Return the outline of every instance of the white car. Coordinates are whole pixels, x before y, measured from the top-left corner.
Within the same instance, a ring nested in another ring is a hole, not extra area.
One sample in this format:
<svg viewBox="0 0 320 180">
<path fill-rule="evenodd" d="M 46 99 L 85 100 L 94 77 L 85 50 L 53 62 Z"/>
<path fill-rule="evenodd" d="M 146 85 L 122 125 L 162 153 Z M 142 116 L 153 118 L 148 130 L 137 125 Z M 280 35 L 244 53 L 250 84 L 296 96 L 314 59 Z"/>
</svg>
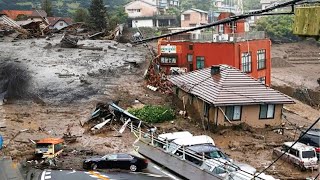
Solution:
<svg viewBox="0 0 320 180">
<path fill-rule="evenodd" d="M 193 145 L 206 144 L 213 144 L 211 145 L 215 146 L 215 144 L 212 138 L 206 135 L 201 135 L 199 136 L 195 136 L 183 138 L 176 139 L 172 141 L 169 145 L 168 152 L 169 152 L 173 154 L 179 153 L 176 155 L 181 155 L 181 152 L 177 152 L 182 150 L 180 148 L 184 147 L 188 147 Z"/>
<path fill-rule="evenodd" d="M 285 153 L 282 157 L 282 159 L 291 163 L 298 167 L 302 170 L 309 169 L 318 169 L 318 166 L 316 152 L 314 147 L 303 144 L 298 142 L 289 150 L 289 149 L 292 145 L 295 142 L 285 142 L 282 147 L 273 149 L 273 153 L 277 156 L 280 156 L 281 154 L 285 152 Z"/>
<path fill-rule="evenodd" d="M 182 138 L 186 138 L 190 137 L 189 138 L 193 136 L 190 132 L 186 131 L 182 131 L 180 132 L 166 133 L 158 135 L 158 140 L 160 141 L 156 141 L 156 145 L 161 148 L 166 149 L 166 143 L 169 143 L 176 139 Z"/>
<path fill-rule="evenodd" d="M 201 169 L 206 170 L 218 175 L 219 176 L 226 180 L 276 180 L 276 179 L 269 175 L 262 173 L 255 177 L 254 176 L 258 174 L 255 168 L 247 164 L 236 162 L 231 162 L 221 158 L 217 159 L 209 159 L 204 162 L 201 167 Z"/>
</svg>

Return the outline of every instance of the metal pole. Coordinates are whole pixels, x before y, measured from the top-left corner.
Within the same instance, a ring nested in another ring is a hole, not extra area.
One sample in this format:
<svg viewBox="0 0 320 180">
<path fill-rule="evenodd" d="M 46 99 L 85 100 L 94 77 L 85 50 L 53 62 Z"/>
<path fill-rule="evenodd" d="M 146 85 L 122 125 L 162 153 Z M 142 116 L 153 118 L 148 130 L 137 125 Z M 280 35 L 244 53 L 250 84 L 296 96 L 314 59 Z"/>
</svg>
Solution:
<svg viewBox="0 0 320 180">
<path fill-rule="evenodd" d="M 140 127 L 139 130 L 139 139 L 141 139 L 141 133 L 142 135 L 141 129 Z"/>
<path fill-rule="evenodd" d="M 131 132 L 133 132 L 133 123 L 131 121 Z"/>
<path fill-rule="evenodd" d="M 183 150 L 183 155 L 182 159 L 185 160 L 185 148 L 186 147 L 182 146 Z"/>
<path fill-rule="evenodd" d="M 169 144 L 168 140 L 166 138 L 166 152 L 168 152 L 168 148 Z"/>
</svg>

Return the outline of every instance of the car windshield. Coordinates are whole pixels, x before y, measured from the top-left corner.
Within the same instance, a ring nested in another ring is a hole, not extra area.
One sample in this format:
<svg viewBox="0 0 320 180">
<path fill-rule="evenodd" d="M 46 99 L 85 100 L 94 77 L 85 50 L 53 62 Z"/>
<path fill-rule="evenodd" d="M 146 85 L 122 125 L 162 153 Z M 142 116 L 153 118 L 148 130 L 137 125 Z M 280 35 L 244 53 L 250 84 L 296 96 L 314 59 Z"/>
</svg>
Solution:
<svg viewBox="0 0 320 180">
<path fill-rule="evenodd" d="M 210 151 L 212 152 L 205 153 L 205 155 L 210 157 L 213 158 L 225 158 L 224 154 L 219 151 Z"/>
<path fill-rule="evenodd" d="M 302 158 L 311 158 L 315 157 L 315 152 L 313 151 L 303 151 L 302 154 Z"/>
</svg>

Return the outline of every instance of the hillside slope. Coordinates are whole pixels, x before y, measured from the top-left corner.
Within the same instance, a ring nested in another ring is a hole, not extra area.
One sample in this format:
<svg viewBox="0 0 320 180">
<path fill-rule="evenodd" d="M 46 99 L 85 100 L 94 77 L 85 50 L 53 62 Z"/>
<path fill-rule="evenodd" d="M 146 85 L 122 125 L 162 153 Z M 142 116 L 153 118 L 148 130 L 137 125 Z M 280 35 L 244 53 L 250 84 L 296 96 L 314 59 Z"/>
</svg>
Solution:
<svg viewBox="0 0 320 180">
<path fill-rule="evenodd" d="M 53 12 L 55 16 L 71 16 L 71 15 L 77 8 L 81 7 L 88 8 L 91 2 L 91 0 L 52 0 L 53 8 Z M 41 0 L 0 0 L 0 10 L 7 9 L 28 10 L 34 7 L 40 8 Z M 128 2 L 130 0 L 104 0 L 105 5 L 106 5 L 111 8 L 113 8 L 117 6 L 122 6 Z"/>
</svg>

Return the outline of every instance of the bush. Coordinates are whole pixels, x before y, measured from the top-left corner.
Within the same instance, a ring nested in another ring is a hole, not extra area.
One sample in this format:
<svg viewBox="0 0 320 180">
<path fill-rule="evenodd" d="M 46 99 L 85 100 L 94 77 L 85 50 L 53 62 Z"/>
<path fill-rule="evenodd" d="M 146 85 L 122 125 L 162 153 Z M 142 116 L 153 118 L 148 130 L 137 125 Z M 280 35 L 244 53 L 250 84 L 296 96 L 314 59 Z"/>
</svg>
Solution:
<svg viewBox="0 0 320 180">
<path fill-rule="evenodd" d="M 171 120 L 175 118 L 175 116 L 174 109 L 173 111 L 170 107 L 164 106 L 153 106 L 147 105 L 140 109 L 129 109 L 128 111 L 132 114 L 138 117 L 138 118 L 147 122 L 156 123 L 158 123 Z"/>
</svg>

